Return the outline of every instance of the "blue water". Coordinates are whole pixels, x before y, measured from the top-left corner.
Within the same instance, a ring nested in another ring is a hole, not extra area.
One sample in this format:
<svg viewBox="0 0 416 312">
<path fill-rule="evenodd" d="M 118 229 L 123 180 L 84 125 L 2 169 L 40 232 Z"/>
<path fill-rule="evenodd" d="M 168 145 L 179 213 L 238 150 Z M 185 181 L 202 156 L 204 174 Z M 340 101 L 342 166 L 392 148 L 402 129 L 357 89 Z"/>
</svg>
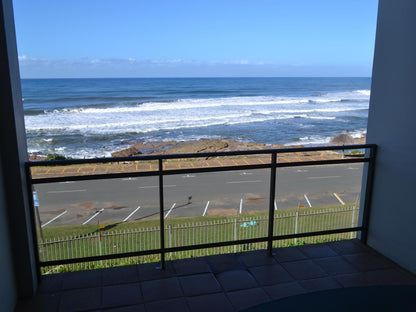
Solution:
<svg viewBox="0 0 416 312">
<path fill-rule="evenodd" d="M 360 136 L 366 131 L 371 78 L 162 78 L 112 79 L 22 79 L 22 87 L 28 145 L 29 152 L 58 153 L 77 158 L 103 156 L 109 156 L 111 152 L 122 149 L 137 141 L 190 140 L 205 138 L 223 138 L 270 144 L 322 144 L 341 132 L 348 132 L 354 136 Z"/>
</svg>

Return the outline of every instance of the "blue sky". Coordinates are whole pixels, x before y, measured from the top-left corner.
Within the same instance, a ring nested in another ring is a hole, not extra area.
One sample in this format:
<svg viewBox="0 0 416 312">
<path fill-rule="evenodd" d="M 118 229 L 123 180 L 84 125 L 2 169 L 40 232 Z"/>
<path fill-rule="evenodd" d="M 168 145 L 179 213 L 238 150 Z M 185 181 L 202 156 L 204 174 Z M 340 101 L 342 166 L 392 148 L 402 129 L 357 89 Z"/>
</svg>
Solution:
<svg viewBox="0 0 416 312">
<path fill-rule="evenodd" d="M 185 1 L 165 0 L 122 0 L 118 1 L 76 0 L 67 1 L 45 0 L 13 0 L 21 77 L 26 78 L 69 77 L 199 77 L 212 76 L 216 77 L 231 76 L 371 76 L 378 0 L 194 0 Z"/>
</svg>

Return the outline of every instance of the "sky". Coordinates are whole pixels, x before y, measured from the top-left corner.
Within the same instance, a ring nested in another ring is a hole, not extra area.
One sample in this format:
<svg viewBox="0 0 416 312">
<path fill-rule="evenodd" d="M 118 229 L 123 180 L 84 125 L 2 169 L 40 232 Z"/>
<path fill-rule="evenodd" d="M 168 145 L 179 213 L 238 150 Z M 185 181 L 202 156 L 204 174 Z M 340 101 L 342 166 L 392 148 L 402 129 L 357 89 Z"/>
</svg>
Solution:
<svg viewBox="0 0 416 312">
<path fill-rule="evenodd" d="M 45 0 L 13 0 L 20 70 L 22 78 L 76 78 L 99 77 L 300 77 L 371 77 L 378 0 L 172 0 L 75 0 L 67 1 Z"/>
</svg>

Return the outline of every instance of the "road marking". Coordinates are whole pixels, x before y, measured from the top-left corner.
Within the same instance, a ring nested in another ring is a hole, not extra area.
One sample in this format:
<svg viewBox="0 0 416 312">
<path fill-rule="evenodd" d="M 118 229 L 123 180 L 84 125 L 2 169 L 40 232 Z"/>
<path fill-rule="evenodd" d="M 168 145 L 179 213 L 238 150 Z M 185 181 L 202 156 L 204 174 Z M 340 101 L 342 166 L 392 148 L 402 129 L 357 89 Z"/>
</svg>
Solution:
<svg viewBox="0 0 416 312">
<path fill-rule="evenodd" d="M 321 177 L 307 177 L 307 179 L 326 179 L 335 178 L 339 178 L 342 176 L 323 176 Z"/>
<path fill-rule="evenodd" d="M 65 211 L 60 214 L 57 216 L 56 216 L 47 222 L 41 225 L 42 228 L 54 221 L 63 215 L 67 213 L 66 209 Z"/>
<path fill-rule="evenodd" d="M 174 203 L 168 212 L 165 216 L 166 219 L 167 217 L 171 212 L 175 206 L 177 204 L 175 203 Z"/>
<path fill-rule="evenodd" d="M 248 165 L 250 165 L 249 162 L 248 163 L 246 159 L 243 159 L 244 162 Z"/>
<path fill-rule="evenodd" d="M 347 167 L 346 170 L 358 170 L 361 168 L 353 167 Z"/>
<path fill-rule="evenodd" d="M 303 169 L 299 169 L 295 171 L 299 173 L 308 172 L 308 170 Z"/>
<path fill-rule="evenodd" d="M 312 206 L 306 194 L 304 194 L 304 197 L 307 202 L 309 206 L 309 207 L 313 207 Z"/>
<path fill-rule="evenodd" d="M 84 192 L 88 191 L 85 189 L 81 189 L 83 190 L 71 190 L 55 191 L 48 191 L 47 193 L 53 194 L 54 193 L 65 193 L 80 192 Z"/>
<path fill-rule="evenodd" d="M 241 215 L 242 211 L 243 200 L 241 197 L 240 202 L 239 212 Z"/>
<path fill-rule="evenodd" d="M 155 188 L 159 188 L 158 184 L 157 186 L 145 186 L 137 187 L 140 189 L 148 189 Z M 163 186 L 164 188 L 169 187 L 176 187 L 176 185 L 165 185 Z"/>
<path fill-rule="evenodd" d="M 83 223 L 81 224 L 85 225 L 86 224 L 94 218 L 104 211 L 104 208 L 103 208 L 98 211 L 91 217 Z"/>
<path fill-rule="evenodd" d="M 238 165 L 238 163 L 233 160 L 232 161 L 237 167 Z"/>
<path fill-rule="evenodd" d="M 72 184 L 76 182 L 73 181 L 66 181 L 62 182 L 58 182 L 61 184 Z"/>
<path fill-rule="evenodd" d="M 218 159 L 217 161 L 220 165 L 221 167 L 224 166 Z"/>
<path fill-rule="evenodd" d="M 264 160 L 259 159 L 257 160 L 263 164 L 264 164 L 266 163 L 262 161 Z"/>
<path fill-rule="evenodd" d="M 206 205 L 202 216 L 205 216 L 209 205 L 210 201 L 209 202 L 208 200 Z"/>
<path fill-rule="evenodd" d="M 187 174 L 183 176 L 181 177 L 183 178 L 193 178 L 196 176 L 194 175 Z"/>
<path fill-rule="evenodd" d="M 333 194 L 338 200 L 342 205 L 345 205 L 345 203 L 340 197 L 337 193 L 333 193 Z"/>
<path fill-rule="evenodd" d="M 83 167 L 79 167 L 77 171 L 78 174 L 81 170 L 82 168 Z"/>
<path fill-rule="evenodd" d="M 123 222 L 125 222 L 136 212 L 140 209 L 140 206 L 137 207 L 137 208 L 124 219 Z"/>
<path fill-rule="evenodd" d="M 229 181 L 225 183 L 229 184 L 233 184 L 246 183 L 258 183 L 263 181 L 261 180 L 248 180 L 246 181 Z"/>
<path fill-rule="evenodd" d="M 240 175 L 252 175 L 252 173 L 250 172 L 244 172 L 240 173 Z"/>
<path fill-rule="evenodd" d="M 128 178 L 123 178 L 122 181 L 133 181 L 138 179 L 136 178 L 134 178 L 130 177 Z"/>
<path fill-rule="evenodd" d="M 275 199 L 274 204 L 274 209 L 277 210 L 279 210 L 277 208 L 277 204 Z"/>
</svg>

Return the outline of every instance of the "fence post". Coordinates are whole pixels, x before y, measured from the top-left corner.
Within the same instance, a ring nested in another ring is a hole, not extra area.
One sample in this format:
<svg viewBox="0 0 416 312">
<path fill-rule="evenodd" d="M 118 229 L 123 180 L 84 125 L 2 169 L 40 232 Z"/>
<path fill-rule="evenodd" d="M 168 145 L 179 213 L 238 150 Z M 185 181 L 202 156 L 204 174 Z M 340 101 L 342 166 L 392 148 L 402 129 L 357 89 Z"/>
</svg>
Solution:
<svg viewBox="0 0 416 312">
<path fill-rule="evenodd" d="M 269 257 L 270 255 L 271 257 L 273 253 L 272 250 L 273 246 L 274 218 L 274 203 L 275 199 L 276 183 L 276 169 L 277 153 L 273 152 L 271 156 L 271 165 L 270 186 L 269 211 L 268 221 L 268 244 L 267 248 Z"/>
<path fill-rule="evenodd" d="M 295 234 L 298 234 L 298 228 L 299 214 L 299 210 L 296 211 L 295 222 Z M 294 241 L 295 241 L 295 245 L 297 245 L 297 238 L 295 238 Z"/>
</svg>

